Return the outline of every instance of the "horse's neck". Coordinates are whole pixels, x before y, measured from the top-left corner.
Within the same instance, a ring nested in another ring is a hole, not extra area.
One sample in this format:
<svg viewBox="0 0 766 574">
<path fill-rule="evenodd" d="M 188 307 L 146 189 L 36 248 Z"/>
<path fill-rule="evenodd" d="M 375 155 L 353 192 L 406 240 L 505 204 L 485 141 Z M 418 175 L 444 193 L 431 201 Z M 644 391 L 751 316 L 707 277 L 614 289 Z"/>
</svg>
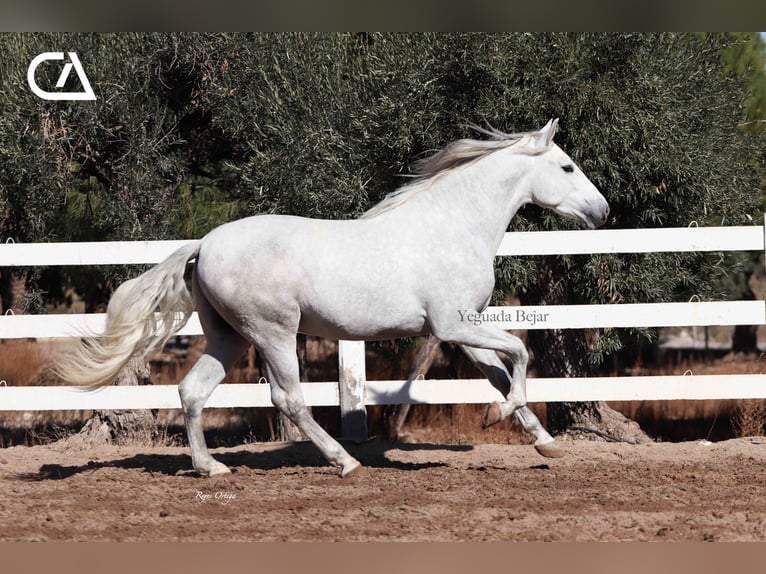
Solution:
<svg viewBox="0 0 766 574">
<path fill-rule="evenodd" d="M 439 177 L 423 195 L 420 201 L 398 208 L 404 211 L 409 208 L 425 222 L 431 222 L 453 233 L 459 233 L 484 246 L 492 258 L 499 247 L 509 223 L 520 207 L 529 200 L 528 195 L 521 184 L 529 163 L 522 157 L 499 152 Z M 509 166 L 510 160 L 518 164 L 518 171 Z"/>
</svg>

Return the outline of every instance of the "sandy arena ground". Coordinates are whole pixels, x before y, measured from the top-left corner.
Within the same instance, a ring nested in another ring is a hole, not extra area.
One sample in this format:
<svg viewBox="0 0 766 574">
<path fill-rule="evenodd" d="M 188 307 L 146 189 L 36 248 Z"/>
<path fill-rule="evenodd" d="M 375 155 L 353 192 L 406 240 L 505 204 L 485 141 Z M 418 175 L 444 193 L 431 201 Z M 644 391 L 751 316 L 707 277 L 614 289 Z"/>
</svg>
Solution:
<svg viewBox="0 0 766 574">
<path fill-rule="evenodd" d="M 362 476 L 342 480 L 309 443 L 250 444 L 213 451 L 234 470 L 231 475 L 204 480 L 193 473 L 186 448 L 106 446 L 88 449 L 61 442 L 48 446 L 0 448 L 0 540 L 29 541 L 111 540 L 172 541 L 284 540 L 291 541 L 680 541 L 766 541 L 766 438 L 746 438 L 711 444 L 696 442 L 635 445 L 586 441 L 563 441 L 569 456 L 555 460 L 543 459 L 530 446 L 496 445 L 456 446 L 428 444 L 405 445 L 375 441 L 346 447 L 367 466 Z"/>
</svg>

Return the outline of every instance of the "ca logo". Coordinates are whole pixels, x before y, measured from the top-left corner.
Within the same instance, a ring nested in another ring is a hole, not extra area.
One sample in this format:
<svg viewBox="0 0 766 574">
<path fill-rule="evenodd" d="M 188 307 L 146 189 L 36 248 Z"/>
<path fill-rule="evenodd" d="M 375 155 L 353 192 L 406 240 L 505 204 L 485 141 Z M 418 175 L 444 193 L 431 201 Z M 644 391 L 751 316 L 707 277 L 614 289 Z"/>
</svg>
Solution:
<svg viewBox="0 0 766 574">
<path fill-rule="evenodd" d="M 29 66 L 27 75 L 28 83 L 34 94 L 43 99 L 48 100 L 97 100 L 79 59 L 75 52 L 68 52 L 69 61 L 66 62 L 63 68 L 55 87 L 59 89 L 63 88 L 70 75 L 73 67 L 77 74 L 83 88 L 83 92 L 52 92 L 41 89 L 37 84 L 35 77 L 35 73 L 38 67 L 42 62 L 50 60 L 65 60 L 65 56 L 63 52 L 48 52 L 37 55 L 32 61 Z"/>
</svg>

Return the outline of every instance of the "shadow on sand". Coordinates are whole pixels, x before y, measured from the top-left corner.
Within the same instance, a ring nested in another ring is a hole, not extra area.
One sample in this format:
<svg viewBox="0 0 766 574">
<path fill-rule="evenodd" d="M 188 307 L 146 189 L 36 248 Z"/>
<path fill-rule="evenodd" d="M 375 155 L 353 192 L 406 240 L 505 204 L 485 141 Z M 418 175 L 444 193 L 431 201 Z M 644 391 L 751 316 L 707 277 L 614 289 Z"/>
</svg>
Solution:
<svg viewBox="0 0 766 574">
<path fill-rule="evenodd" d="M 188 451 L 181 454 L 142 454 L 105 461 L 90 461 L 83 465 L 44 464 L 37 472 L 15 475 L 16 480 L 32 481 L 63 480 L 79 474 L 105 468 L 134 469 L 149 473 L 156 473 L 172 476 L 198 476 L 192 467 Z M 312 443 L 308 442 L 257 444 L 257 451 L 239 447 L 231 452 L 213 452 L 214 457 L 228 466 L 235 473 L 244 468 L 264 471 L 294 467 L 330 467 Z M 462 452 L 473 450 L 471 445 L 404 444 L 386 441 L 370 441 L 362 444 L 345 442 L 344 447 L 366 467 L 405 470 L 412 470 L 447 466 L 438 462 L 410 463 L 390 459 L 385 454 L 391 450 L 415 451 L 432 450 L 442 450 Z"/>
</svg>

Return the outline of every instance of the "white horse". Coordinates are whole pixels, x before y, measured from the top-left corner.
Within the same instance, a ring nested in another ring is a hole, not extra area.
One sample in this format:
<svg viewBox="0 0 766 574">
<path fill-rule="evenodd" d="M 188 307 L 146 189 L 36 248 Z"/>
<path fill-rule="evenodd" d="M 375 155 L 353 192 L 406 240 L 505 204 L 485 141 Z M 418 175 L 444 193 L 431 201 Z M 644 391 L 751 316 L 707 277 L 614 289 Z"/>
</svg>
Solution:
<svg viewBox="0 0 766 574">
<path fill-rule="evenodd" d="M 231 472 L 208 453 L 200 415 L 209 396 L 231 366 L 251 344 L 259 350 L 267 367 L 272 401 L 315 444 L 330 463 L 339 467 L 341 476 L 348 476 L 362 465 L 313 420 L 303 400 L 296 354 L 296 332 L 344 340 L 377 340 L 429 334 L 458 345 L 502 393 L 506 400 L 489 406 L 483 422 L 490 425 L 515 413 L 523 428 L 535 437 L 535 446 L 542 455 L 555 457 L 563 454 L 526 404 L 525 378 L 528 354 L 521 340 L 495 326 L 460 320 L 467 310 L 483 311 L 494 288 L 493 260 L 512 216 L 529 201 L 595 228 L 606 221 L 610 208 L 603 196 L 553 140 L 558 120 L 552 120 L 539 131 L 514 134 L 476 128 L 490 139 L 456 141 L 416 165 L 417 179 L 395 191 L 356 220 L 323 220 L 277 215 L 254 216 L 222 225 L 198 241 L 183 247 L 153 268 L 118 287 L 109 302 L 105 334 L 85 340 L 58 366 L 61 377 L 75 384 L 97 387 L 109 384 L 131 357 L 158 350 L 196 308 L 206 337 L 206 350 L 179 386 L 193 466 L 203 476 Z M 184 277 L 187 264 L 193 261 L 192 292 L 188 292 Z M 496 352 L 506 354 L 514 364 L 510 374 Z"/>
</svg>

